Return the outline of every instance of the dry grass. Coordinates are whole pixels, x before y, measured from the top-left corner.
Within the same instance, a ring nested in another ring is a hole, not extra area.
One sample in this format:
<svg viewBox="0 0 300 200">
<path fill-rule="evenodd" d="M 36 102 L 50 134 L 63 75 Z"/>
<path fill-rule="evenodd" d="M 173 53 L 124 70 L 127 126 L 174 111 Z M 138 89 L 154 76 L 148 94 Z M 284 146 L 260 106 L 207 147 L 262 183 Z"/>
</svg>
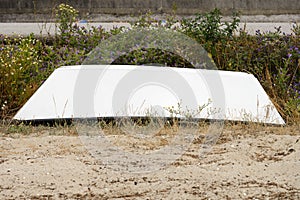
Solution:
<svg viewBox="0 0 300 200">
<path fill-rule="evenodd" d="M 141 142 L 147 141 L 160 142 L 164 145 L 167 145 L 169 140 L 172 140 L 181 131 L 190 129 L 194 132 L 195 138 L 200 138 L 208 133 L 209 128 L 214 125 L 207 122 L 200 122 L 197 126 L 187 127 L 179 127 L 176 125 L 160 126 L 154 127 L 136 126 L 133 128 L 121 126 L 117 126 L 113 123 L 107 123 L 104 125 L 99 123 L 99 127 L 97 127 L 104 135 L 116 138 L 129 137 L 134 140 L 138 140 Z M 68 124 L 40 125 L 25 124 L 23 123 L 17 124 L 10 121 L 1 120 L 0 123 L 0 136 L 14 137 L 31 136 L 57 135 L 72 136 L 78 136 L 78 128 L 76 124 Z M 281 126 L 268 125 L 256 123 L 241 123 L 225 122 L 223 127 L 220 129 L 221 133 L 219 141 L 220 143 L 225 138 L 229 138 L 243 136 L 257 136 L 263 134 L 290 135 L 300 135 L 300 123 L 295 123 L 291 125 Z"/>
</svg>

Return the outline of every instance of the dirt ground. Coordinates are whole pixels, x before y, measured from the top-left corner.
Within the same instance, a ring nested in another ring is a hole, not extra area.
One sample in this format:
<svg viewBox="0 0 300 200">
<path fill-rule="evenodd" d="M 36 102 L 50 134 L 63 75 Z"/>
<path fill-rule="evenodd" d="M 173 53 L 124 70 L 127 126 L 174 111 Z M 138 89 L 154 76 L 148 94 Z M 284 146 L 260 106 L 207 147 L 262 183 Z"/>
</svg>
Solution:
<svg viewBox="0 0 300 200">
<path fill-rule="evenodd" d="M 13 127 L 0 129 L 0 199 L 300 199 L 300 126 L 278 127 L 247 125 L 227 125 L 218 139 L 217 144 L 213 145 L 211 150 L 199 158 L 199 147 L 202 141 L 200 135 L 195 138 L 187 151 L 179 158 L 162 169 L 146 173 L 131 173 L 124 170 L 115 170 L 90 154 L 78 137 L 71 128 L 39 127 Z M 122 138 L 122 145 L 130 144 L 134 147 L 146 144 L 119 133 L 111 134 L 107 137 Z"/>
</svg>

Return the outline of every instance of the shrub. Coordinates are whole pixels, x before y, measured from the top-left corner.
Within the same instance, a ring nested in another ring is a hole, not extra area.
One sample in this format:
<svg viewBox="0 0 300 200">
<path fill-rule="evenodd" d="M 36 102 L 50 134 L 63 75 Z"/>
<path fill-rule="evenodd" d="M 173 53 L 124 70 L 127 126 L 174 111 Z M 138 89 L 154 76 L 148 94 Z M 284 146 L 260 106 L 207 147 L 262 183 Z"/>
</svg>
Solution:
<svg viewBox="0 0 300 200">
<path fill-rule="evenodd" d="M 39 40 L 35 39 L 33 35 L 24 38 L 22 37 L 11 39 L 1 35 L 0 54 L 0 87 L 1 97 L 0 101 L 1 111 L 1 116 L 6 116 L 12 114 L 18 110 L 27 100 L 37 88 L 40 84 L 46 77 L 41 73 L 42 67 L 42 63 L 40 55 L 42 44 Z"/>
<path fill-rule="evenodd" d="M 170 16 L 163 20 L 156 19 L 149 13 L 138 20 L 132 27 L 155 28 L 162 27 L 182 32 L 198 41 L 212 56 L 218 69 L 247 72 L 255 75 L 271 98 L 284 118 L 289 122 L 299 122 L 300 116 L 300 27 L 295 24 L 293 28 L 293 34 L 289 35 L 283 34 L 279 27 L 273 32 L 263 33 L 259 31 L 254 35 L 250 35 L 243 31 L 237 31 L 239 20 L 238 14 L 233 14 L 231 22 L 222 22 L 221 12 L 216 9 L 206 14 L 199 14 L 192 18 L 179 20 L 175 20 L 174 16 Z M 103 40 L 111 36 L 122 32 L 124 28 L 116 28 L 110 31 L 106 31 L 101 27 L 92 27 L 88 29 L 84 27 L 79 27 L 76 23 L 78 12 L 71 6 L 60 4 L 57 9 L 56 14 L 59 31 L 53 38 L 42 38 L 38 39 L 33 35 L 26 37 L 19 37 L 9 38 L 0 34 L 0 91 L 1 95 L 0 104 L 1 109 L 0 118 L 13 115 L 25 102 L 54 69 L 63 65 L 74 65 L 81 64 L 89 52 Z M 190 63 L 174 54 L 159 49 L 147 48 L 141 48 L 133 51 L 116 59 L 112 64 L 156 64 L 177 67 L 193 67 Z"/>
<path fill-rule="evenodd" d="M 299 85 L 300 79 L 299 63 L 300 59 L 300 52 L 298 49 L 300 42 L 300 40 L 298 36 L 294 34 L 290 35 L 283 35 L 278 28 L 273 32 L 261 33 L 259 30 L 254 37 L 245 33 L 241 32 L 239 36 L 228 41 L 225 47 L 221 44 L 216 44 L 216 50 L 217 52 L 214 59 L 219 69 L 228 70 L 241 71 L 253 74 L 258 79 L 285 119 L 299 119 L 300 107 L 300 89 Z"/>
<path fill-rule="evenodd" d="M 215 8 L 214 10 L 205 14 L 197 14 L 194 18 L 185 19 L 185 18 L 181 20 L 181 31 L 191 37 L 195 39 L 204 46 L 204 48 L 208 51 L 215 57 L 217 52 L 216 51 L 216 44 L 220 44 L 225 45 L 228 41 L 228 40 L 232 39 L 240 21 L 238 14 L 234 13 L 232 18 L 232 22 L 222 22 L 221 19 L 222 19 L 220 10 Z"/>
<path fill-rule="evenodd" d="M 60 41 L 65 42 L 64 40 L 72 35 L 72 33 L 76 31 L 73 26 L 77 19 L 78 15 L 78 11 L 71 6 L 66 4 L 60 4 L 56 10 L 56 22 L 58 25 L 58 26 L 60 33 Z"/>
</svg>

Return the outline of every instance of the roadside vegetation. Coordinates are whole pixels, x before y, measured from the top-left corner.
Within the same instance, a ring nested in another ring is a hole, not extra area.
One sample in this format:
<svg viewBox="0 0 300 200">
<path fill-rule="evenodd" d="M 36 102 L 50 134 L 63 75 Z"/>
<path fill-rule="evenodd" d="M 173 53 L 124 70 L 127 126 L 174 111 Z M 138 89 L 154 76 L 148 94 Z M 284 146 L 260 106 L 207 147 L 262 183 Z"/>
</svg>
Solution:
<svg viewBox="0 0 300 200">
<path fill-rule="evenodd" d="M 292 34 L 281 33 L 280 27 L 275 28 L 273 32 L 261 32 L 257 30 L 256 35 L 250 35 L 246 31 L 238 29 L 239 17 L 236 13 L 232 15 L 231 21 L 223 22 L 221 12 L 217 9 L 204 14 L 199 14 L 193 17 L 179 20 L 172 16 L 164 20 L 155 19 L 151 14 L 142 15 L 131 27 L 143 27 L 148 28 L 163 27 L 184 33 L 201 44 L 213 59 L 218 69 L 245 72 L 250 73 L 256 76 L 285 120 L 290 124 L 300 123 L 300 25 L 294 24 Z M 77 25 L 78 11 L 69 5 L 61 4 L 56 9 L 56 20 L 58 31 L 54 36 L 31 35 L 27 36 L 10 36 L 0 35 L 0 119 L 10 119 L 56 68 L 66 65 L 78 65 L 82 63 L 89 52 L 97 46 L 101 41 L 126 30 L 124 27 L 106 30 L 101 27 L 92 27 L 88 29 Z M 115 60 L 113 64 L 141 64 L 154 63 L 176 67 L 193 67 L 191 64 L 173 54 L 156 49 L 142 49 L 138 51 L 134 51 Z"/>
</svg>

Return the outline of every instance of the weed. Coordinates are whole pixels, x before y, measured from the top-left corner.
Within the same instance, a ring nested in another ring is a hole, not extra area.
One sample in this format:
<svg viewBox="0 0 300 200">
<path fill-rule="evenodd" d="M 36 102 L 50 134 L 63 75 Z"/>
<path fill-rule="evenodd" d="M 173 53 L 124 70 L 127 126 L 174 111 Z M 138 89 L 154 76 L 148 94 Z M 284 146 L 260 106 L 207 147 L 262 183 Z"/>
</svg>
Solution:
<svg viewBox="0 0 300 200">
<path fill-rule="evenodd" d="M 141 17 L 133 26 L 139 28 L 165 28 L 181 32 L 196 40 L 209 52 L 218 68 L 222 70 L 240 71 L 253 74 L 260 82 L 284 118 L 291 123 L 299 123 L 300 115 L 300 48 L 299 25 L 295 23 L 292 29 L 293 33 L 289 35 L 282 33 L 279 26 L 273 31 L 263 33 L 258 30 L 255 36 L 250 35 L 243 31 L 236 35 L 239 19 L 238 14 L 233 14 L 231 22 L 222 22 L 221 12 L 216 9 L 204 14 L 200 14 L 188 19 L 176 20 L 172 15 L 163 20 L 156 19 L 149 13 Z M 0 118 L 11 118 L 50 74 L 55 69 L 64 65 L 76 65 L 81 64 L 89 52 L 97 46 L 102 41 L 113 35 L 123 32 L 125 28 L 117 28 L 107 31 L 101 27 L 79 27 L 76 23 L 78 11 L 72 7 L 62 3 L 56 9 L 56 22 L 59 30 L 54 37 L 41 38 L 32 34 L 26 37 L 8 37 L 0 34 Z M 135 50 L 114 60 L 113 64 L 156 64 L 164 66 L 183 67 L 193 67 L 190 63 L 174 54 L 158 49 L 145 48 Z"/>
</svg>

